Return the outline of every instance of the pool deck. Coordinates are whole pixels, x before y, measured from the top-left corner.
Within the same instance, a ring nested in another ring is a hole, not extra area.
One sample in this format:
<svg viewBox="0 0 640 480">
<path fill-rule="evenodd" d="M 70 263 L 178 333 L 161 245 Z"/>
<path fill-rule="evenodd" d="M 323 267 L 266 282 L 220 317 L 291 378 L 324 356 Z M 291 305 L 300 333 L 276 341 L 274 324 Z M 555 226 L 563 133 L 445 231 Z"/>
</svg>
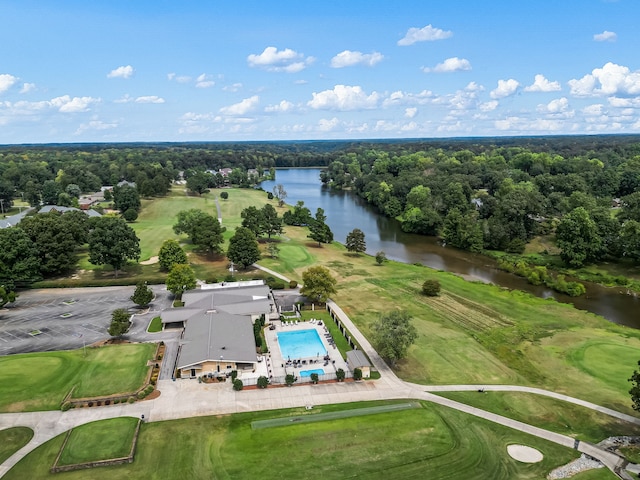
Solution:
<svg viewBox="0 0 640 480">
<path fill-rule="evenodd" d="M 268 376 L 272 376 L 274 380 L 279 379 L 283 379 L 288 374 L 293 374 L 298 378 L 297 382 L 311 381 L 309 377 L 301 377 L 299 372 L 304 370 L 323 369 L 326 373 L 335 374 L 338 368 L 342 368 L 346 372 L 350 371 L 345 361 L 342 357 L 335 345 L 331 345 L 325 335 L 329 333 L 324 324 L 320 325 L 313 321 L 302 321 L 298 320 L 296 324 L 290 321 L 288 324 L 279 320 L 269 322 L 275 326 L 275 330 L 265 329 L 265 336 L 270 353 L 266 357 L 266 364 L 268 372 Z M 305 330 L 314 329 L 317 331 L 321 341 L 329 357 L 329 361 L 325 362 L 323 356 L 301 359 L 307 362 L 298 368 L 291 365 L 287 365 L 287 359 L 283 358 L 277 340 L 277 334 L 280 332 L 291 332 Z"/>
</svg>

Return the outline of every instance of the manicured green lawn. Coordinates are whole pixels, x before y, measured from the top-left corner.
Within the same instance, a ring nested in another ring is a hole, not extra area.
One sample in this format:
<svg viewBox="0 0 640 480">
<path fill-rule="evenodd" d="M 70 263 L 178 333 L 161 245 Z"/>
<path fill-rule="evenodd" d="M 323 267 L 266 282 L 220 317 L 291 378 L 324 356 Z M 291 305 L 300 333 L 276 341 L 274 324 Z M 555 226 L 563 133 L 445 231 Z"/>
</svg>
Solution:
<svg viewBox="0 0 640 480">
<path fill-rule="evenodd" d="M 150 323 L 147 330 L 150 333 L 156 333 L 162 331 L 162 326 L 161 317 L 157 316 L 159 317 L 154 317 Z"/>
<path fill-rule="evenodd" d="M 77 427 L 72 432 L 60 458 L 59 465 L 65 465 L 125 457 L 130 453 L 133 437 L 138 420 L 131 417 L 122 417 L 94 422 Z"/>
<path fill-rule="evenodd" d="M 592 314 L 576 310 L 572 306 L 538 298 L 518 291 L 508 291 L 495 286 L 466 281 L 452 274 L 435 271 L 429 268 L 390 261 L 378 266 L 373 258 L 367 255 L 355 256 L 347 254 L 344 247 L 335 243 L 318 248 L 308 242 L 306 229 L 290 226 L 286 231 L 287 244 L 313 253 L 314 264 L 326 266 L 338 280 L 336 300 L 366 336 L 370 338 L 371 326 L 382 313 L 396 308 L 407 309 L 412 315 L 419 335 L 407 358 L 397 364 L 395 370 L 403 379 L 417 383 L 524 384 L 558 391 L 619 410 L 631 413 L 627 380 L 637 364 L 640 347 L 640 331 L 616 325 Z M 287 264 L 287 259 L 263 260 L 262 263 L 298 281 L 307 267 L 304 261 L 297 265 Z M 441 283 L 442 291 L 439 297 L 426 297 L 420 293 L 422 282 L 433 277 Z"/>
<path fill-rule="evenodd" d="M 422 408 L 314 423 L 253 430 L 250 422 L 286 415 L 306 415 L 305 409 L 248 413 L 217 417 L 204 417 L 144 424 L 141 431 L 134 464 L 100 468 L 99 477 L 104 480 L 134 478 L 165 479 L 185 478 L 194 479 L 341 479 L 354 476 L 370 479 L 509 479 L 543 479 L 550 470 L 577 457 L 576 452 L 446 408 L 425 403 Z M 63 438 L 57 437 L 34 451 L 8 473 L 6 479 L 43 479 L 51 476 L 48 470 Z M 506 446 L 513 443 L 529 445 L 543 452 L 545 460 L 536 464 L 519 463 L 508 456 Z M 372 402 L 363 404 L 341 405 L 314 408 L 311 414 L 347 408 L 358 408 L 390 402 Z M 80 479 L 88 477 L 86 471 L 55 474 L 58 479 Z"/>
<path fill-rule="evenodd" d="M 1 430 L 0 431 L 0 464 L 29 442 L 33 436 L 34 432 L 30 428 L 24 427 L 15 427 Z"/>
<path fill-rule="evenodd" d="M 439 392 L 438 395 L 480 408 L 495 413 L 562 434 L 593 443 L 597 443 L 611 436 L 635 436 L 640 435 L 640 426 L 628 423 L 583 407 L 547 397 L 533 394 L 514 392 L 487 392 L 480 393 L 475 392 Z"/>
<path fill-rule="evenodd" d="M 0 412 L 47 410 L 59 408 L 61 402 L 74 386 L 73 398 L 132 392 L 141 386 L 148 369 L 146 362 L 151 359 L 156 348 L 155 344 L 125 344 L 94 348 L 87 348 L 85 357 L 83 350 L 64 351 L 24 354 L 0 357 Z"/>
</svg>

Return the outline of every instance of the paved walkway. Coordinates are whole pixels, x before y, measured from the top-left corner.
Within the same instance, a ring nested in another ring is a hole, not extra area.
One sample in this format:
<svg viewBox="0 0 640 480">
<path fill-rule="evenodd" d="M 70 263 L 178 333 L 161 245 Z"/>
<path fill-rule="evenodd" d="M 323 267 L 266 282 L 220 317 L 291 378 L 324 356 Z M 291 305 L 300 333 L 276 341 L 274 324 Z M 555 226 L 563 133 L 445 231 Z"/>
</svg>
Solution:
<svg viewBox="0 0 640 480">
<path fill-rule="evenodd" d="M 209 415 L 237 413 L 251 411 L 294 408 L 309 405 L 330 404 L 387 399 L 419 399 L 443 405 L 550 441 L 568 448 L 573 448 L 597 458 L 612 470 L 624 464 L 622 457 L 586 442 L 577 442 L 574 438 L 552 432 L 436 395 L 438 391 L 472 390 L 482 388 L 486 391 L 518 391 L 549 396 L 583 406 L 640 425 L 640 419 L 574 398 L 530 387 L 483 385 L 426 386 L 405 382 L 399 379 L 380 357 L 339 306 L 330 301 L 329 305 L 365 351 L 382 376 L 380 380 L 286 387 L 273 387 L 263 390 L 245 390 L 238 392 L 233 391 L 228 384 L 201 384 L 188 380 L 159 380 L 158 387 L 161 392 L 161 397 L 132 404 L 86 409 L 74 409 L 67 412 L 53 411 L 6 414 L 0 415 L 0 429 L 16 426 L 28 426 L 34 430 L 34 437 L 29 443 L 0 465 L 0 477 L 28 453 L 43 443 L 75 426 L 98 420 L 123 416 L 139 417 L 143 414 L 148 421 L 159 421 Z M 639 465 L 628 465 L 627 469 L 634 472 L 640 469 Z"/>
</svg>

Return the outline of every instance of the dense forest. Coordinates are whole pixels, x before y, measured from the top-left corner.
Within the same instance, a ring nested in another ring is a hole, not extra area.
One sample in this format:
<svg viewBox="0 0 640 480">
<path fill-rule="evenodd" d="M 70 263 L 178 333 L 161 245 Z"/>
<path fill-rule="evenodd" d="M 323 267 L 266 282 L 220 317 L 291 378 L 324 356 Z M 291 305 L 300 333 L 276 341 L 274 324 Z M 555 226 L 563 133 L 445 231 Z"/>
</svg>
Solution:
<svg viewBox="0 0 640 480">
<path fill-rule="evenodd" d="M 520 253 L 535 235 L 553 235 L 566 266 L 578 267 L 605 259 L 629 259 L 637 264 L 640 259 L 640 139 L 636 137 L 602 137 L 573 137 L 529 138 L 487 141 L 456 141 L 446 147 L 424 144 L 422 150 L 410 149 L 401 144 L 385 148 L 363 146 L 344 153 L 331 163 L 321 176 L 324 183 L 335 189 L 351 189 L 388 216 L 398 218 L 404 231 L 441 237 L 446 244 L 471 251 L 492 250 Z"/>
</svg>

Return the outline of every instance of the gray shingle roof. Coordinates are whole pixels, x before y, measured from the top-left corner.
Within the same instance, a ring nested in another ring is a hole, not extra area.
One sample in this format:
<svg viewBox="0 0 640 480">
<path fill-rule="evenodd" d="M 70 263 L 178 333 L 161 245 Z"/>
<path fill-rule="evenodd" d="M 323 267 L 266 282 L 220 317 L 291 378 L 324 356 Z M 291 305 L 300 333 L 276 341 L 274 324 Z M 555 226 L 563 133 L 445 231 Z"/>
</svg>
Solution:
<svg viewBox="0 0 640 480">
<path fill-rule="evenodd" d="M 177 367 L 181 369 L 207 361 L 216 361 L 225 360 L 233 362 L 250 363 L 255 363 L 257 359 L 256 349 L 251 319 L 247 316 L 232 315 L 224 313 L 208 313 L 200 312 L 201 318 L 192 317 L 186 326 L 183 338 L 183 343 L 177 363 Z"/>
</svg>

